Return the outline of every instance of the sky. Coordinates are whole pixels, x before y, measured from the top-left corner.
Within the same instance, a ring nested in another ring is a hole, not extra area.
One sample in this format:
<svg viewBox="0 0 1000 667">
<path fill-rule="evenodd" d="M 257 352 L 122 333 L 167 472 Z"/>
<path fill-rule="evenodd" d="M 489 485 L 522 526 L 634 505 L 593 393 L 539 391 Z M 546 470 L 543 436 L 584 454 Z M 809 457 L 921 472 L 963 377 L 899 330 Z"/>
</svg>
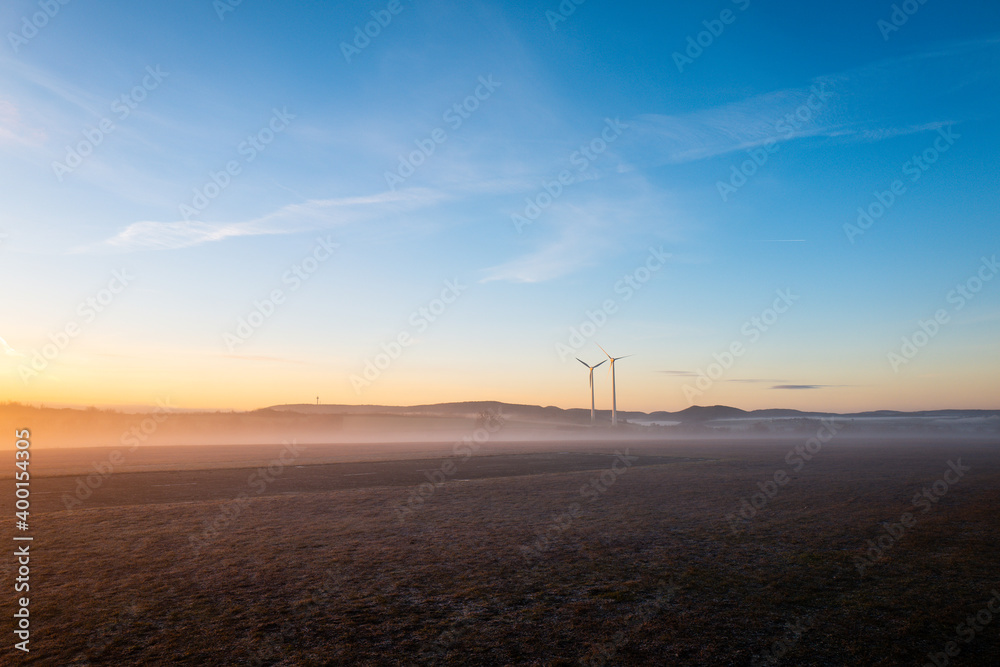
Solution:
<svg viewBox="0 0 1000 667">
<path fill-rule="evenodd" d="M 590 401 L 586 364 L 632 354 L 615 365 L 618 408 L 648 411 L 723 404 L 746 409 L 780 407 L 839 412 L 881 409 L 996 408 L 1000 389 L 999 225 L 1000 6 L 991 0 L 810 3 L 718 0 L 714 2 L 300 2 L 181 0 L 159 3 L 14 0 L 0 10 L 0 278 L 0 399 L 51 405 L 154 405 L 159 399 L 186 408 L 247 409 L 285 403 L 418 404 L 475 399 L 582 408 Z M 604 364 L 594 373 L 597 407 L 610 409 L 612 384 Z"/>
</svg>

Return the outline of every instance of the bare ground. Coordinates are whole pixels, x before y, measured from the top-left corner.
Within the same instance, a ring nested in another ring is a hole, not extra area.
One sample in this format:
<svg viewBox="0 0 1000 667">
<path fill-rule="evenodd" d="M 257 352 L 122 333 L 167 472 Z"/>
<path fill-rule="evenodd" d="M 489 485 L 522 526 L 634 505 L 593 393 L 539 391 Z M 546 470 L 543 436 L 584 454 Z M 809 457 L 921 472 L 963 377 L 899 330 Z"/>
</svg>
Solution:
<svg viewBox="0 0 1000 667">
<path fill-rule="evenodd" d="M 402 520 L 394 509 L 411 497 L 421 477 L 365 475 L 353 488 L 296 488 L 291 476 L 238 504 L 250 471 L 200 481 L 182 501 L 133 503 L 151 488 L 152 475 L 116 473 L 100 491 L 112 494 L 112 482 L 136 486 L 127 504 L 95 501 L 69 511 L 51 507 L 32 516 L 31 664 L 317 664 L 433 664 L 922 665 L 956 638 L 957 626 L 984 608 L 1000 585 L 996 563 L 1000 545 L 1000 447 L 995 443 L 902 444 L 834 440 L 795 473 L 784 457 L 798 441 L 765 444 L 695 443 L 632 447 L 641 462 L 610 473 L 613 456 L 568 472 L 527 465 L 499 476 L 454 474 Z M 1000 617 L 992 618 L 966 642 L 959 640 L 954 665 L 994 665 L 1000 652 Z M 859 574 L 855 559 L 908 511 L 916 521 Z M 780 469 L 791 475 L 750 520 L 726 520 Z M 923 511 L 913 496 L 934 485 L 958 458 L 970 469 Z M 12 591 L 13 567 L 8 566 L 0 586 Z"/>
</svg>

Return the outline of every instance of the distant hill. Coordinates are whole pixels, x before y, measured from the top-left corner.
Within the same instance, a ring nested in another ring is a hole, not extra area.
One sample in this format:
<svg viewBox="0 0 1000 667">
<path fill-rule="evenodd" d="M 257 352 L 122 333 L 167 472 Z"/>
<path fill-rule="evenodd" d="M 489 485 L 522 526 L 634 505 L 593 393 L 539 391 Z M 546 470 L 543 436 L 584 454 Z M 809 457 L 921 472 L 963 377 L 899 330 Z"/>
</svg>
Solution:
<svg viewBox="0 0 1000 667">
<path fill-rule="evenodd" d="M 671 418 L 678 421 L 685 422 L 702 422 L 720 419 L 730 419 L 734 418 L 745 417 L 748 413 L 741 409 L 725 406 L 716 405 L 708 407 L 698 406 L 693 406 L 672 414 Z"/>
<path fill-rule="evenodd" d="M 14 403 L 0 404 L 0 427 L 9 432 L 30 426 L 34 446 L 55 447 L 110 446 L 145 444 L 263 444 L 280 442 L 319 443 L 442 442 L 459 440 L 493 419 L 484 413 L 501 413 L 504 427 L 493 439 L 511 441 L 539 439 L 582 440 L 682 437 L 809 437 L 817 432 L 822 418 L 831 417 L 850 421 L 852 433 L 901 437 L 906 436 L 969 435 L 996 438 L 1000 433 L 1000 410 L 934 410 L 909 413 L 885 410 L 838 415 L 787 409 L 745 410 L 728 406 L 693 406 L 674 412 L 619 411 L 619 426 L 612 430 L 610 410 L 596 411 L 596 427 L 592 427 L 588 409 L 515 404 L 492 401 L 471 401 L 411 406 L 290 404 L 242 412 L 171 410 L 122 411 L 111 409 L 38 407 Z M 13 440 L 8 440 L 0 449 L 13 447 Z"/>
<path fill-rule="evenodd" d="M 486 410 L 500 411 L 506 416 L 531 421 L 564 421 L 570 423 L 590 422 L 590 410 L 575 408 L 565 409 L 554 406 L 542 406 L 506 403 L 495 401 L 469 401 L 409 406 L 361 405 L 334 404 L 330 405 L 295 404 L 271 406 L 265 410 L 318 414 L 391 415 L 401 416 L 416 415 L 462 417 L 474 417 Z M 674 421 L 687 424 L 701 424 L 714 421 L 742 419 L 816 419 L 833 416 L 856 419 L 901 418 L 982 419 L 993 417 L 1000 419 L 1000 410 L 967 410 L 951 409 L 909 412 L 882 410 L 853 413 L 809 412 L 793 409 L 772 408 L 749 411 L 729 406 L 717 405 L 713 406 L 692 406 L 676 412 L 664 411 L 646 412 L 618 410 L 619 419 L 640 422 Z M 610 421 L 611 410 L 596 410 L 598 421 Z"/>
</svg>

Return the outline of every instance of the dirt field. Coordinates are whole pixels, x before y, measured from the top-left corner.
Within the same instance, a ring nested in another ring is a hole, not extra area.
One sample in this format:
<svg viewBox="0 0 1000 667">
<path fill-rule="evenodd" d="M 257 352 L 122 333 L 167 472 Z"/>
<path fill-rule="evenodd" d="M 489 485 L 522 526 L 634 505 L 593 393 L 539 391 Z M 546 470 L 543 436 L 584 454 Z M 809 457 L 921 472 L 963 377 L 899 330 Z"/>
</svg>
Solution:
<svg viewBox="0 0 1000 667">
<path fill-rule="evenodd" d="M 801 440 L 608 445 L 600 452 L 562 443 L 546 453 L 307 465 L 276 448 L 255 456 L 251 467 L 110 474 L 70 511 L 62 500 L 85 476 L 32 479 L 31 664 L 244 664 L 413 664 L 922 665 L 934 659 L 956 665 L 994 665 L 1000 652 L 1000 599 L 990 602 L 1000 588 L 1000 442 L 901 443 L 837 437 L 810 453 Z M 12 591 L 14 569 L 6 567 L 2 587 Z M 4 515 L 4 534 L 13 534 L 12 520 Z"/>
<path fill-rule="evenodd" d="M 611 454 L 570 452 L 478 455 L 464 460 L 458 457 L 302 465 L 290 447 L 284 458 L 291 463 L 282 466 L 282 448 L 271 448 L 272 457 L 257 459 L 254 467 L 236 467 L 232 460 L 225 467 L 197 470 L 155 470 L 141 473 L 121 472 L 103 475 L 99 468 L 84 469 L 77 474 L 36 478 L 32 486 L 33 511 L 45 513 L 65 509 L 92 508 L 184 502 L 229 501 L 243 493 L 251 497 L 328 492 L 347 489 L 393 486 L 418 487 L 421 483 L 458 482 L 497 477 L 514 477 L 564 472 L 608 469 L 615 457 Z M 662 465 L 691 459 L 687 457 L 644 456 L 633 462 L 635 466 Z M 13 497 L 14 479 L 0 480 L 0 486 L 7 497 Z M 453 474 L 439 473 L 444 460 L 454 464 Z M 625 444 L 620 449 L 631 449 Z"/>
</svg>

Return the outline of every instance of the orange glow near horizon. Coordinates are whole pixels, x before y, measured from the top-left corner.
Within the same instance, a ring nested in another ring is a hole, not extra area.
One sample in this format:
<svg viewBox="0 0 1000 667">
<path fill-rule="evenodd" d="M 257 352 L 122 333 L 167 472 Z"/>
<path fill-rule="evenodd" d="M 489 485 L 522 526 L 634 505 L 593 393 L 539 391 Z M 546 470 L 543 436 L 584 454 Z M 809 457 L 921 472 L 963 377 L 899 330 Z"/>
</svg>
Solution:
<svg viewBox="0 0 1000 667">
<path fill-rule="evenodd" d="M 147 360 L 137 364 L 124 360 L 104 364 L 104 373 L 95 373 L 91 364 L 62 365 L 38 376 L 27 384 L 9 375 L 0 381 L 0 394 L 5 400 L 34 404 L 80 406 L 156 405 L 159 400 L 181 409 L 250 410 L 280 404 L 312 404 L 318 395 L 323 404 L 372 405 L 411 405 L 471 401 L 489 401 L 569 408 L 590 408 L 587 370 L 573 365 L 555 366 L 528 383 L 516 369 L 495 369 L 492 381 L 464 384 L 465 374 L 455 369 L 440 370 L 429 383 L 417 369 L 396 369 L 356 394 L 343 372 L 337 373 L 328 365 L 305 367 L 263 360 L 181 358 L 170 368 L 157 368 Z M 694 398 L 693 405 L 726 405 L 747 410 L 777 408 L 825 412 L 858 412 L 884 409 L 906 411 L 941 409 L 996 409 L 997 378 L 986 372 L 966 367 L 960 375 L 952 368 L 947 381 L 952 390 L 943 393 L 940 375 L 872 377 L 815 388 L 775 389 L 771 383 L 731 381 L 725 377 Z M 618 406 L 622 411 L 679 411 L 689 407 L 683 386 L 696 387 L 694 379 L 646 372 L 637 363 L 630 367 L 623 364 L 617 375 Z M 610 380 L 598 371 L 595 375 L 597 408 L 611 409 Z"/>
</svg>

